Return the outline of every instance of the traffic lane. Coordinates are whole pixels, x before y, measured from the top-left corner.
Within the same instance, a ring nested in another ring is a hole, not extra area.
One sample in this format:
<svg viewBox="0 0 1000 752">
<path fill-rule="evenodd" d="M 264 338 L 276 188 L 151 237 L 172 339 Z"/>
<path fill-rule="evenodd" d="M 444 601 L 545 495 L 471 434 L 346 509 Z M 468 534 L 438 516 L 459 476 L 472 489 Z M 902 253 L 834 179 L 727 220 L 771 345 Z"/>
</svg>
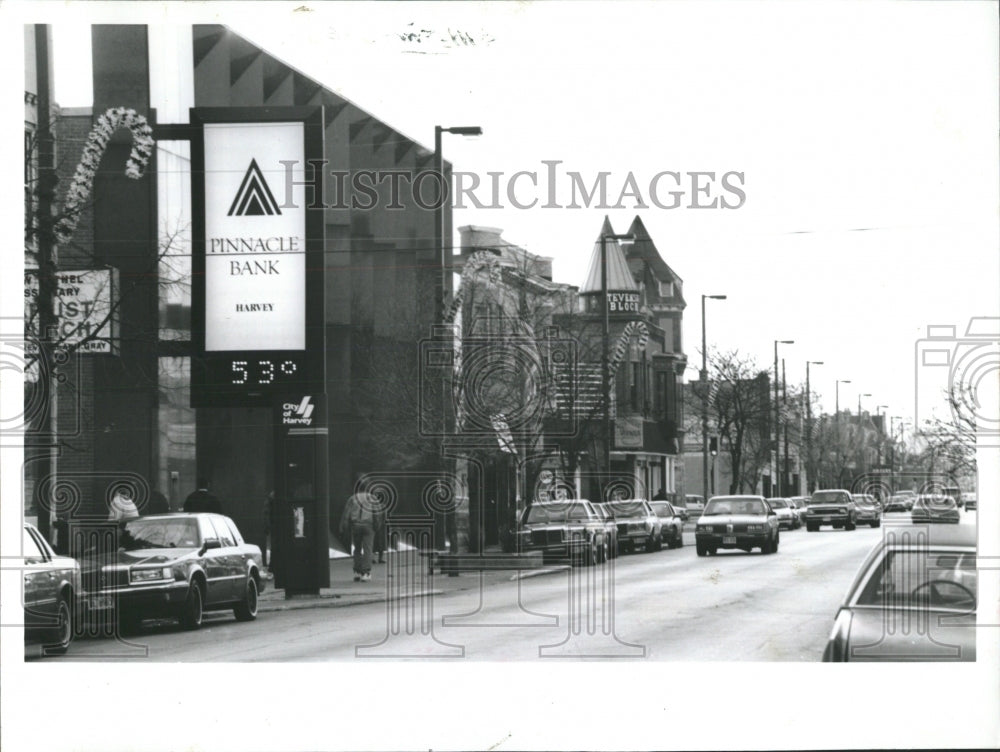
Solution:
<svg viewBox="0 0 1000 752">
<path fill-rule="evenodd" d="M 604 609 L 602 616 L 614 615 L 614 634 L 623 641 L 642 645 L 651 660 L 818 660 L 837 606 L 860 561 L 881 534 L 879 530 L 861 529 L 853 532 L 838 531 L 782 533 L 779 553 L 769 556 L 739 552 L 697 558 L 689 535 L 682 549 L 622 556 L 613 562 L 614 586 L 613 610 Z M 480 610 L 480 594 L 474 590 L 401 602 L 404 612 L 381 604 L 266 613 L 251 623 L 236 623 L 230 614 L 207 615 L 203 629 L 188 633 L 171 624 L 148 625 L 128 641 L 148 647 L 148 655 L 123 655 L 112 660 L 219 661 L 303 661 L 356 660 L 355 647 L 385 641 L 383 646 L 398 657 L 457 653 L 439 646 L 444 643 L 459 646 L 464 657 L 476 660 L 538 660 L 540 647 L 558 643 L 568 636 L 569 575 L 564 573 L 490 585 L 486 606 Z M 67 660 L 106 660 L 115 640 L 85 640 L 75 643 Z M 426 627 L 426 607 L 433 609 L 433 636 L 405 634 L 406 617 Z M 537 615 L 559 618 L 556 626 L 509 626 L 518 624 L 552 622 Z M 455 626 L 454 617 L 470 613 L 469 626 Z M 597 576 L 599 568 L 577 570 L 574 575 Z M 443 616 L 451 617 L 448 626 L 441 625 Z M 392 618 L 397 625 L 389 635 Z"/>
</svg>

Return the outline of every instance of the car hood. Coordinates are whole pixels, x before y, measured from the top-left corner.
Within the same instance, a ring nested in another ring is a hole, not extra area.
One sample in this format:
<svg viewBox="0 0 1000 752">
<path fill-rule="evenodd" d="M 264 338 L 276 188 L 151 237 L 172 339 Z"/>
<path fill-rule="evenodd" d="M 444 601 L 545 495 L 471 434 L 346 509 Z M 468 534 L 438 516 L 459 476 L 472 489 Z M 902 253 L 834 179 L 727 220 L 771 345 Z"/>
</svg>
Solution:
<svg viewBox="0 0 1000 752">
<path fill-rule="evenodd" d="M 850 647 L 849 661 L 974 661 L 976 656 L 976 639 L 975 614 L 957 614 L 953 612 L 938 611 L 896 610 L 889 614 L 879 608 L 859 608 L 853 610 L 849 639 Z"/>
<path fill-rule="evenodd" d="M 82 565 L 85 571 L 92 571 L 104 566 L 129 567 L 137 565 L 150 566 L 169 566 L 183 559 L 197 555 L 197 548 L 182 548 L 144 549 L 132 551 L 119 551 L 113 554 L 97 557 L 87 557 L 82 560 Z"/>
<path fill-rule="evenodd" d="M 710 524 L 714 525 L 721 524 L 759 524 L 767 520 L 766 516 L 762 515 L 744 515 L 704 515 L 698 519 L 698 524 Z"/>
</svg>

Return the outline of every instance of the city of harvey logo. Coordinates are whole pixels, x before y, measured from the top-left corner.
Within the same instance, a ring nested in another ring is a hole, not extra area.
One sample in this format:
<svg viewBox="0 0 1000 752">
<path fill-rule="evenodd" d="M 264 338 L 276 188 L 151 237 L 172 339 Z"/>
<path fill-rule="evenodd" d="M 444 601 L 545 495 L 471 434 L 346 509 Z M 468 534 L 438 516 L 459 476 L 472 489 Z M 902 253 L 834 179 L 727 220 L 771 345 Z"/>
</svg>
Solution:
<svg viewBox="0 0 1000 752">
<path fill-rule="evenodd" d="M 241 183 L 233 202 L 228 212 L 228 216 L 265 216 L 281 215 L 281 212 L 267 183 L 255 159 L 251 159 L 250 164 Z"/>
<path fill-rule="evenodd" d="M 299 404 L 285 402 L 282 407 L 282 423 L 285 425 L 302 425 L 309 426 L 313 421 L 312 415 L 315 407 L 311 402 L 311 396 L 306 395 Z"/>
</svg>

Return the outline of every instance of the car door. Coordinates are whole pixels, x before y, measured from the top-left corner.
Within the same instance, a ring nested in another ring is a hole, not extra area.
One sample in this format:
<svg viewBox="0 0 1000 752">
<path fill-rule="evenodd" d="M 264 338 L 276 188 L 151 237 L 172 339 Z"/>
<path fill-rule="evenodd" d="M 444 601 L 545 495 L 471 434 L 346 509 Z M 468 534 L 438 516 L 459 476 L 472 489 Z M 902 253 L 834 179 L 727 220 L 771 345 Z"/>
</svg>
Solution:
<svg viewBox="0 0 1000 752">
<path fill-rule="evenodd" d="M 231 598 L 236 599 L 241 597 L 244 591 L 248 569 L 242 548 L 243 541 L 231 519 L 222 515 L 213 515 L 213 521 L 223 543 L 225 567 L 230 584 Z"/>
<path fill-rule="evenodd" d="M 22 547 L 24 571 L 23 577 L 24 583 L 23 605 L 26 633 L 36 633 L 41 629 L 52 626 L 58 601 L 58 589 L 59 581 L 43 542 L 36 538 L 36 532 L 24 526 Z"/>
<path fill-rule="evenodd" d="M 216 541 L 220 545 L 205 550 L 201 557 L 201 563 L 206 575 L 207 584 L 206 605 L 215 604 L 232 600 L 232 585 L 229 572 L 226 563 L 226 548 L 222 537 L 213 522 L 213 515 L 207 514 L 199 514 L 198 516 L 203 548 L 207 541 Z"/>
</svg>

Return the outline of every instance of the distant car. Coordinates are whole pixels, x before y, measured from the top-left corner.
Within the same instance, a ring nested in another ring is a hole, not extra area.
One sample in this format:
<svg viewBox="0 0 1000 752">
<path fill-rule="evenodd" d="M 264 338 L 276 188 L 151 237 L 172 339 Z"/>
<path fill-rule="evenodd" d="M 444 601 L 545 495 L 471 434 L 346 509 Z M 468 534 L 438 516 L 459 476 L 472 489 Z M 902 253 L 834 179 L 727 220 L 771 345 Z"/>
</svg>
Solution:
<svg viewBox="0 0 1000 752">
<path fill-rule="evenodd" d="M 186 629 L 199 629 L 205 612 L 232 609 L 237 620 L 248 621 L 257 618 L 258 596 L 264 589 L 261 552 L 258 546 L 246 543 L 231 518 L 215 513 L 174 513 L 135 518 L 117 523 L 117 551 L 85 550 L 81 562 L 87 609 L 91 612 L 114 612 L 123 630 L 134 631 L 146 618 L 175 618 Z"/>
<path fill-rule="evenodd" d="M 693 494 L 685 494 L 685 505 L 689 512 L 689 516 L 696 519 L 704 511 L 705 503 L 704 496 Z"/>
<path fill-rule="evenodd" d="M 822 658 L 826 662 L 861 661 L 976 661 L 976 616 L 977 604 L 976 531 L 974 526 L 935 526 L 930 528 L 890 527 L 862 564 L 839 609 Z"/>
<path fill-rule="evenodd" d="M 622 549 L 634 552 L 642 549 L 649 553 L 662 549 L 661 523 L 660 519 L 645 499 L 627 499 L 604 502 L 600 502 L 611 514 L 617 525 L 618 542 Z"/>
<path fill-rule="evenodd" d="M 961 509 L 964 504 L 962 490 L 957 486 L 946 486 L 941 489 L 941 494 L 951 497 L 955 502 L 957 507 Z"/>
<path fill-rule="evenodd" d="M 867 523 L 873 528 L 880 527 L 881 523 L 882 515 L 881 509 L 874 496 L 866 494 L 852 494 L 856 509 L 856 521 L 859 523 Z"/>
<path fill-rule="evenodd" d="M 669 502 L 677 514 L 681 517 L 682 521 L 688 521 L 690 514 L 686 506 L 686 501 L 676 497 L 674 500 Z"/>
<path fill-rule="evenodd" d="M 804 524 L 806 512 L 807 512 L 808 506 L 807 502 L 810 497 L 804 496 L 796 496 L 789 499 L 790 503 L 794 505 L 794 511 L 798 517 L 800 526 Z"/>
<path fill-rule="evenodd" d="M 762 496 L 713 496 L 706 505 L 705 509 L 696 526 L 696 547 L 698 556 L 715 555 L 718 549 L 741 549 L 749 553 L 754 547 L 760 547 L 763 554 L 773 554 L 779 549 L 779 525 L 777 515 Z"/>
<path fill-rule="evenodd" d="M 815 491 L 810 498 L 805 521 L 808 532 L 818 531 L 823 525 L 829 525 L 836 529 L 845 529 L 852 532 L 856 527 L 856 506 L 849 491 L 842 489 L 826 489 Z"/>
<path fill-rule="evenodd" d="M 920 495 L 915 498 L 910 514 L 912 524 L 945 523 L 959 523 L 961 514 L 953 497 L 946 495 Z"/>
<path fill-rule="evenodd" d="M 794 512 L 792 506 L 787 499 L 780 497 L 767 498 L 768 503 L 778 516 L 779 528 L 791 530 L 792 529 L 797 529 L 800 525 L 798 514 Z"/>
<path fill-rule="evenodd" d="M 677 509 L 668 501 L 651 501 L 650 506 L 660 519 L 661 525 L 661 538 L 669 548 L 678 548 L 683 546 L 683 524 L 684 520 Z"/>
<path fill-rule="evenodd" d="M 977 509 L 977 497 L 976 493 L 970 492 L 964 492 L 962 495 L 964 504 L 966 510 L 973 510 Z"/>
<path fill-rule="evenodd" d="M 24 626 L 25 645 L 42 644 L 42 655 L 60 655 L 66 653 L 73 639 L 76 607 L 80 591 L 81 566 L 75 559 L 57 555 L 35 526 L 25 522 L 23 526 L 22 546 Z"/>
<path fill-rule="evenodd" d="M 589 501 L 580 499 L 533 503 L 523 511 L 518 532 L 518 549 L 523 552 L 530 551 L 540 551 L 546 557 L 568 558 L 574 564 L 579 563 L 587 566 L 602 562 L 611 555 L 611 537 L 605 522 Z"/>
<path fill-rule="evenodd" d="M 893 494 L 885 503 L 883 512 L 904 512 L 909 511 L 912 507 L 914 496 L 906 494 Z"/>
</svg>

